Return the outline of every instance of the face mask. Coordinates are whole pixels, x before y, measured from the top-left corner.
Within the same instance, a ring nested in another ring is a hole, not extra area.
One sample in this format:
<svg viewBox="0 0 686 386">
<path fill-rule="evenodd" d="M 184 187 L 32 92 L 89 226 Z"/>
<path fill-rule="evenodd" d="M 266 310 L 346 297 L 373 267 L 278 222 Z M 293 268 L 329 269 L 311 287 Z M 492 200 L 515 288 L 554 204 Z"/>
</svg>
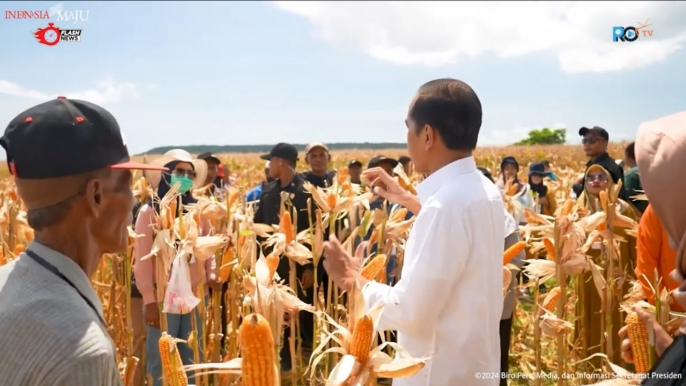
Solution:
<svg viewBox="0 0 686 386">
<path fill-rule="evenodd" d="M 172 175 L 171 178 L 170 182 L 170 186 L 174 186 L 175 184 L 180 183 L 179 191 L 182 195 L 186 193 L 191 189 L 193 185 L 193 181 L 186 176 L 178 177 L 180 176 Z"/>
</svg>

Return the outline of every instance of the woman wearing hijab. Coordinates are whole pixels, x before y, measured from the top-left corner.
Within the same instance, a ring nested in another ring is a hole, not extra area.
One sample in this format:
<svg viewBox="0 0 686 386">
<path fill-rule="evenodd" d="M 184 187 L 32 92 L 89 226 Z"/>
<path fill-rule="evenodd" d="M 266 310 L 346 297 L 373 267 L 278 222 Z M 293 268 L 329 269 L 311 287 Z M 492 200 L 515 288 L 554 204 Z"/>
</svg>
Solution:
<svg viewBox="0 0 686 386">
<path fill-rule="evenodd" d="M 575 339 L 582 337 L 580 357 L 586 358 L 593 354 L 606 351 L 599 346 L 605 327 L 601 323 L 601 300 L 589 271 L 580 275 L 580 287 L 578 293 L 579 298 L 577 304 L 583 304 L 583 307 L 577 307 L 576 312 L 578 318 L 575 329 Z M 606 322 L 612 325 L 612 355 L 609 359 L 612 363 L 621 364 L 621 342 L 616 336 L 623 323 L 625 315 L 620 312 L 619 303 L 624 300 L 623 296 L 630 290 L 630 281 L 635 278 L 633 269 L 636 264 L 636 242 L 635 238 L 626 234 L 623 228 L 614 228 L 614 234 L 625 239 L 619 245 L 618 263 L 614 266 L 613 271 L 617 274 L 616 279 L 623 280 L 623 285 L 611 300 L 610 318 Z M 602 210 L 599 197 L 601 191 L 611 192 L 614 186 L 613 180 L 609 172 L 597 163 L 589 166 L 585 174 L 585 187 L 577 201 L 578 208 L 589 215 Z M 605 269 L 605 260 L 603 244 L 596 241 L 586 253 L 596 265 Z M 638 219 L 631 206 L 622 200 L 618 199 L 619 212 L 623 215 L 634 219 Z M 602 358 L 596 357 L 589 361 L 594 367 L 600 367 L 603 362 Z"/>
<path fill-rule="evenodd" d="M 146 349 L 147 371 L 153 378 L 154 386 L 161 386 L 162 370 L 158 344 L 161 335 L 160 322 L 161 317 L 167 317 L 167 333 L 176 338 L 187 340 L 191 330 L 191 317 L 195 316 L 199 335 L 202 336 L 202 321 L 197 306 L 191 313 L 185 314 L 161 313 L 160 308 L 163 299 L 157 299 L 156 291 L 155 258 L 141 259 L 150 254 L 154 240 L 155 214 L 160 212 L 159 203 L 174 185 L 179 184 L 180 200 L 184 206 L 193 204 L 197 201 L 191 194 L 192 189 L 201 187 L 206 177 L 206 164 L 204 160 L 193 159 L 189 153 L 180 149 L 173 149 L 152 163 L 168 167 L 168 172 L 147 173 L 146 177 L 153 186 L 157 185 L 157 195 L 141 207 L 135 225 L 135 233 L 142 236 L 135 239 L 134 250 L 134 274 L 138 288 L 143 298 L 146 327 Z M 189 264 L 191 283 L 195 296 L 200 296 L 196 293 L 199 282 L 205 282 L 205 294 L 209 293 L 207 283 L 215 285 L 217 281 L 215 273 L 216 265 L 215 258 L 211 257 L 204 262 L 199 269 L 197 261 L 192 258 Z M 178 347 L 183 364 L 188 365 L 193 363 L 193 352 L 187 344 L 179 342 Z M 199 232 L 202 236 L 209 234 L 211 227 L 208 220 L 201 220 Z"/>
<path fill-rule="evenodd" d="M 518 162 L 514 157 L 508 156 L 502 160 L 500 168 L 501 174 L 496 182 L 496 186 L 500 189 L 503 195 L 511 197 L 522 206 L 522 209 L 527 208 L 533 210 L 535 209 L 535 203 L 528 184 L 522 181 L 518 177 L 520 167 Z M 517 210 L 512 213 L 519 225 L 526 224 L 526 219 L 523 210 Z"/>
<path fill-rule="evenodd" d="M 543 163 L 535 163 L 530 165 L 528 177 L 529 187 L 534 194 L 537 210 L 538 208 L 538 213 L 549 216 L 553 216 L 557 208 L 557 205 L 554 193 L 549 187 L 544 184 L 544 179 L 547 175 Z"/>
</svg>

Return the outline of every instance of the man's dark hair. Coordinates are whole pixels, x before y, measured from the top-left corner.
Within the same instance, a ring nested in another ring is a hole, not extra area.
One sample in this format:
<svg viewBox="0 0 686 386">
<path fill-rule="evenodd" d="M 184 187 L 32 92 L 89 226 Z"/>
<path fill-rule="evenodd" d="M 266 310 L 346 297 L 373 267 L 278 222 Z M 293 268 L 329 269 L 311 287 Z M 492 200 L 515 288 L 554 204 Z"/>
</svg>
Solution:
<svg viewBox="0 0 686 386">
<path fill-rule="evenodd" d="M 625 153 L 628 157 L 629 158 L 634 161 L 636 160 L 635 155 L 635 142 L 631 142 L 625 149 Z"/>
<path fill-rule="evenodd" d="M 53 226 L 63 221 L 73 206 L 84 192 L 85 184 L 78 193 L 67 199 L 47 207 L 36 209 L 29 209 L 26 214 L 28 225 L 36 231 L 41 231 L 47 227 Z M 103 169 L 89 173 L 87 180 L 89 181 L 94 178 L 108 178 L 111 174 L 111 169 Z"/>
<path fill-rule="evenodd" d="M 472 88 L 465 83 L 454 79 L 446 78 L 431 81 L 421 86 L 418 91 L 416 99 L 410 111 L 410 118 L 417 123 L 417 133 L 427 125 L 437 130 L 446 147 L 451 150 L 474 150 L 477 144 L 479 132 L 482 122 L 482 107 L 478 97 Z"/>
<path fill-rule="evenodd" d="M 411 160 L 409 156 L 406 156 L 404 155 L 398 158 L 398 162 L 399 162 L 403 164 L 409 163 Z"/>
</svg>

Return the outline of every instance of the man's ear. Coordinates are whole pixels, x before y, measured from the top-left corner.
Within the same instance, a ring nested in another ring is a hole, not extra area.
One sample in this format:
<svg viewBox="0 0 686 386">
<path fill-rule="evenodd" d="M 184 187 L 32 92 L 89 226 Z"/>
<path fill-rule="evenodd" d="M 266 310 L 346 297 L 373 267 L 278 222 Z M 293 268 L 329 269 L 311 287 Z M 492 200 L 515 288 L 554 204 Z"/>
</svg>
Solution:
<svg viewBox="0 0 686 386">
<path fill-rule="evenodd" d="M 424 137 L 425 144 L 424 147 L 426 151 L 428 151 L 436 145 L 437 138 L 437 134 L 434 128 L 427 124 L 423 128 L 420 134 Z"/>
<path fill-rule="evenodd" d="M 103 183 L 98 179 L 92 179 L 87 183 L 84 194 L 88 208 L 94 216 L 98 217 L 100 210 L 103 194 Z"/>
</svg>

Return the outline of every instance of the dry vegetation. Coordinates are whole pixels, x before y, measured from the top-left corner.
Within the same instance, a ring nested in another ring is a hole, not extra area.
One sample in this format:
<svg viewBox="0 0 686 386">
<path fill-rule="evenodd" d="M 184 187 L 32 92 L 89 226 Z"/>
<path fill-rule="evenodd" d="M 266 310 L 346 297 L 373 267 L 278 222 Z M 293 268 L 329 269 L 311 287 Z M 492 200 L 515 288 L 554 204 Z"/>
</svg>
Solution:
<svg viewBox="0 0 686 386">
<path fill-rule="evenodd" d="M 401 351 L 393 342 L 377 346 L 373 338 L 373 321 L 383 309 L 374 309 L 365 314 L 356 291 L 348 295 L 348 302 L 339 304 L 339 290 L 331 285 L 329 293 L 320 292 L 316 304 L 303 304 L 293 295 L 296 281 L 285 287 L 274 272 L 279 258 L 288 259 L 291 266 L 313 259 L 316 265 L 322 249 L 323 229 L 332 225 L 334 217 L 360 218 L 348 222 L 341 235 L 346 247 L 353 251 L 352 237 L 373 228 L 372 241 L 385 256 L 395 245 L 402 265 L 402 239 L 407 237 L 411 224 L 399 211 L 386 216 L 382 211 L 366 214 L 365 201 L 371 198 L 368 192 L 353 194 L 343 166 L 352 158 L 365 163 L 378 152 L 362 151 L 342 151 L 333 153 L 333 168 L 340 170 L 336 183 L 331 189 L 313 191 L 315 199 L 310 206 L 320 220 L 310 229 L 293 229 L 292 213 L 287 203 L 283 204 L 281 225 L 267 226 L 252 223 L 252 208 L 244 204 L 245 193 L 263 179 L 263 163 L 255 154 L 221 155 L 236 178 L 235 185 L 221 202 L 203 199 L 186 214 L 175 219 L 172 213 L 178 211 L 173 191 L 162 204 L 155 236 L 159 244 L 152 258 L 165 262 L 157 267 L 171 266 L 173 260 L 193 255 L 200 260 L 216 255 L 218 273 L 229 286 L 226 308 L 222 310 L 217 292 L 205 304 L 202 286 L 198 297 L 206 334 L 199 337 L 195 329 L 188 340 L 191 348 L 207 353 L 205 363 L 193 366 L 203 374 L 188 383 L 199 385 L 286 385 L 333 384 L 376 384 L 378 378 L 392 378 L 410 375 L 420 369 L 427 358 L 407 358 L 403 361 L 392 360 L 391 354 Z M 586 160 L 579 145 L 548 147 L 516 147 L 480 149 L 476 154 L 477 163 L 497 176 L 501 157 L 514 155 L 524 168 L 531 162 L 549 159 L 561 181 L 553 185 L 560 205 L 555 217 L 545 217 L 527 211 L 528 225 L 521 229 L 530 257 L 547 250 L 548 259 L 535 261 L 528 269 L 551 289 L 560 288 L 539 296 L 535 285 L 531 286 L 532 297 L 520 299 L 516 307 L 512 336 L 510 361 L 511 385 L 572 385 L 594 383 L 603 378 L 583 379 L 568 375 L 577 372 L 623 375 L 631 373 L 605 361 L 597 370 L 582 362 L 585 356 L 574 336 L 574 328 L 590 328 L 575 322 L 575 308 L 580 306 L 578 293 L 582 277 L 589 277 L 605 300 L 604 311 L 635 303 L 642 297 L 618 284 L 616 246 L 635 234 L 637 223 L 616 212 L 616 190 L 602 196 L 603 211 L 593 214 L 582 212 L 568 196 L 571 182 L 582 170 Z M 110 333 L 117 346 L 122 377 L 127 386 L 133 385 L 132 370 L 143 365 L 144 358 L 135 358 L 130 313 L 130 277 L 132 257 L 131 248 L 126 254 L 105 256 L 92 281 L 103 302 Z M 294 357 L 303 358 L 292 373 L 280 375 L 278 353 L 286 320 L 294 321 L 297 330 L 296 312 L 317 313 L 315 349 L 309 364 L 298 345 L 291 346 Z M 26 225 L 21 203 L 9 178 L 4 178 L 2 201 L 2 265 L 19 254 L 32 236 Z M 159 342 L 163 358 L 169 357 L 165 386 L 185 385 L 173 339 Z M 200 216 L 213 220 L 214 236 L 198 236 L 197 225 Z M 277 252 L 262 256 L 256 247 L 257 236 L 266 236 Z M 229 333 L 225 348 L 219 346 L 221 313 L 226 313 Z M 153 193 L 138 179 L 134 188 L 141 201 Z M 367 267 L 369 277 L 383 280 L 384 273 L 371 267 L 386 259 L 381 257 Z M 599 258 L 588 258 L 587 251 L 595 241 L 603 245 Z M 522 210 L 512 197 L 505 197 L 508 209 L 514 212 Z M 611 147 L 611 154 L 620 158 L 623 146 L 618 144 Z M 658 313 L 668 312 L 668 300 L 664 298 Z M 390 150 L 381 153 L 397 157 L 405 152 Z M 177 248 L 168 243 L 175 237 L 182 241 Z M 629 379 L 614 379 L 619 384 L 630 384 Z M 629 283 L 632 278 L 628 275 L 622 283 Z M 654 306 L 640 303 L 652 311 Z M 536 378 L 536 372 L 547 376 Z M 660 321 L 667 323 L 668 315 Z"/>
</svg>

